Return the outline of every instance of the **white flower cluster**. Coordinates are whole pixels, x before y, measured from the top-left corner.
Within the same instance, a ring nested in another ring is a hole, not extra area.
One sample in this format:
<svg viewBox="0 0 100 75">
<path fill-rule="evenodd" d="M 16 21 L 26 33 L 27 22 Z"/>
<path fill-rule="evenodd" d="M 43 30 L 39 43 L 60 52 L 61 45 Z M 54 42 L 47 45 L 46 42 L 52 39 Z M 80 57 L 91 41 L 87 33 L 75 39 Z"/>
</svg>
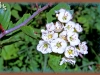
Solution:
<svg viewBox="0 0 100 75">
<path fill-rule="evenodd" d="M 61 61 L 60 64 L 61 66 L 64 63 L 68 62 L 72 64 L 75 64 L 76 60 L 75 61 L 75 57 L 77 57 L 81 54 L 87 54 L 88 52 L 87 50 L 88 48 L 86 44 L 86 41 L 81 42 L 79 38 L 79 34 L 77 34 L 83 31 L 83 29 L 79 23 L 74 23 L 76 22 L 71 21 L 72 17 L 72 14 L 68 11 L 64 9 L 59 9 L 61 10 L 55 11 L 57 19 L 58 19 L 58 21 L 54 23 L 53 22 L 46 24 L 46 28 L 47 30 L 42 29 L 41 31 L 42 33 L 42 40 L 40 40 L 38 45 L 37 46 L 37 50 L 43 53 L 44 54 L 50 53 L 52 52 L 60 54 L 64 54 L 64 56 Z"/>
</svg>

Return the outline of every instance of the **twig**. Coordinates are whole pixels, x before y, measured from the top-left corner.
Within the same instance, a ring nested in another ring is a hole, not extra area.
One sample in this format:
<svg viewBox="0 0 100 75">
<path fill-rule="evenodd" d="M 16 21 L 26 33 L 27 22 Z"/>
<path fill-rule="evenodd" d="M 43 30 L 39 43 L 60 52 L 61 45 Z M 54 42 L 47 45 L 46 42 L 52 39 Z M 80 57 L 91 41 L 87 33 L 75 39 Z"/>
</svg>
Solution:
<svg viewBox="0 0 100 75">
<path fill-rule="evenodd" d="M 35 12 L 26 20 L 22 23 L 17 26 L 15 26 L 15 27 L 5 31 L 5 32 L 0 34 L 0 39 L 6 35 L 22 27 L 23 26 L 24 26 L 32 19 L 37 15 L 46 9 L 52 6 L 52 3 L 49 3 L 43 7 L 39 9 Z"/>
</svg>

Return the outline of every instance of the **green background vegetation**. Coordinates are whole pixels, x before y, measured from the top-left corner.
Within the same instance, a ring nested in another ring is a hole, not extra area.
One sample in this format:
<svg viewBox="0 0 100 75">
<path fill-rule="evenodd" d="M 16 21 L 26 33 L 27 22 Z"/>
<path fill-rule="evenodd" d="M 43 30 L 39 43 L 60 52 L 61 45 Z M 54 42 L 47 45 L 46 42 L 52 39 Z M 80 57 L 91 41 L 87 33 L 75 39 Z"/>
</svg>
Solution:
<svg viewBox="0 0 100 75">
<path fill-rule="evenodd" d="M 27 22 L 27 26 L 24 26 L 19 29 L 8 34 L 2 38 L 0 40 L 0 72 L 99 72 L 100 70 L 100 65 L 99 67 L 100 61 L 100 4 L 96 3 L 83 3 L 85 4 L 79 3 L 57 3 L 53 5 L 53 6 L 42 12 L 34 18 L 28 23 Z M 64 8 L 68 10 L 70 10 L 73 15 L 73 21 L 80 23 L 84 30 L 80 35 L 81 42 L 82 41 L 87 41 L 88 49 L 88 54 L 86 55 L 82 55 L 85 57 L 81 58 L 80 57 L 76 58 L 76 65 L 73 66 L 73 65 L 67 63 L 60 66 L 59 63 L 61 60 L 62 55 L 54 54 L 55 53 L 47 54 L 43 55 L 42 53 L 37 51 L 36 48 L 36 47 L 38 43 L 41 38 L 41 32 L 40 32 L 42 28 L 45 29 L 45 24 L 48 22 L 55 21 L 55 15 L 54 10 L 59 10 L 60 8 Z M 14 27 L 23 22 L 37 10 L 35 3 L 3 3 L 7 6 L 7 10 L 5 11 L 2 9 L 0 9 L 0 22 L 5 30 L 10 29 Z M 38 3 L 38 8 L 44 7 L 45 3 Z M 90 66 L 91 68 L 91 69 L 89 68 Z"/>
</svg>

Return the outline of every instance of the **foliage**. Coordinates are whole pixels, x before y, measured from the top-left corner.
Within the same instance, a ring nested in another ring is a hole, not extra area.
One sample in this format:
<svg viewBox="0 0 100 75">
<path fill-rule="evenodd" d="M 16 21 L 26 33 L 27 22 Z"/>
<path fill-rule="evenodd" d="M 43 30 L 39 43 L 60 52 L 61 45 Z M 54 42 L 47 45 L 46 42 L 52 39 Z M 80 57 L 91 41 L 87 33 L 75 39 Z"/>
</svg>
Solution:
<svg viewBox="0 0 100 75">
<path fill-rule="evenodd" d="M 100 4 L 79 4 L 79 3 L 75 5 L 71 3 L 56 3 L 50 8 L 44 11 L 39 14 L 28 23 L 27 22 L 27 26 L 24 26 L 17 30 L 8 34 L 1 39 L 0 40 L 0 72 L 98 72 L 96 64 L 100 64 L 99 55 L 100 57 L 100 20 L 99 22 L 100 16 Z M 45 28 L 45 24 L 47 23 L 55 20 L 54 15 L 54 10 L 57 10 L 61 8 L 61 7 L 71 11 L 72 12 L 74 17 L 73 20 L 80 23 L 84 29 L 84 32 L 80 33 L 80 39 L 82 40 L 86 40 L 88 43 L 88 49 L 89 53 L 82 58 L 78 59 L 78 58 L 76 59 L 77 61 L 75 65 L 76 66 L 73 66 L 69 64 L 63 64 L 61 67 L 59 64 L 61 56 L 59 56 L 55 54 L 51 54 L 43 55 L 42 53 L 38 52 L 36 48 L 38 43 L 41 38 L 40 39 L 41 33 L 41 29 L 43 29 Z M 0 9 L 0 22 L 5 30 L 10 29 L 20 24 L 27 19 L 28 19 L 29 16 L 37 10 L 34 3 L 32 5 L 29 3 L 24 3 L 20 4 L 16 3 L 3 3 L 7 6 L 7 10 Z M 39 5 L 39 8 L 45 5 L 46 4 L 41 3 L 37 5 Z M 90 65 L 91 69 L 89 67 Z"/>
</svg>

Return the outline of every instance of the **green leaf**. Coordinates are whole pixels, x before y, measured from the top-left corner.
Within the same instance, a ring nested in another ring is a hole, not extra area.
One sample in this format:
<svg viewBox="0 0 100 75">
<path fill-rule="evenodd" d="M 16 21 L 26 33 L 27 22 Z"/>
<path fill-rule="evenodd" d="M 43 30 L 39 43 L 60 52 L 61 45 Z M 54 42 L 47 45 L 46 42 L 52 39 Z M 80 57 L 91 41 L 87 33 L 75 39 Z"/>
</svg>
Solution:
<svg viewBox="0 0 100 75">
<path fill-rule="evenodd" d="M 11 13 L 11 15 L 17 19 L 21 18 L 20 17 L 17 10 L 12 10 Z"/>
<path fill-rule="evenodd" d="M 95 24 L 95 26 L 98 32 L 99 30 L 100 32 L 100 23 L 99 22 Z"/>
<path fill-rule="evenodd" d="M 32 37 L 34 37 L 33 33 L 34 35 L 34 31 L 32 27 L 30 26 L 24 26 L 21 28 L 22 32 L 23 32 L 28 35 Z"/>
<path fill-rule="evenodd" d="M 11 16 L 11 9 L 9 4 L 7 3 L 3 4 L 6 6 L 6 10 L 2 9 L 0 9 L 0 22 L 5 30 L 7 29 Z"/>
<path fill-rule="evenodd" d="M 23 11 L 22 10 L 21 6 L 17 3 L 16 3 L 13 8 L 19 11 Z"/>
<path fill-rule="evenodd" d="M 61 65 L 60 66 L 61 56 L 51 55 L 50 56 L 50 57 L 48 61 L 48 65 L 56 72 L 63 72 L 66 67 L 66 65 L 65 64 Z"/>
<path fill-rule="evenodd" d="M 93 19 L 97 18 L 96 17 L 96 13 L 92 11 L 91 11 L 89 15 L 90 15 L 91 19 L 94 21 Z"/>
<path fill-rule="evenodd" d="M 79 23 L 83 23 L 83 24 L 87 22 L 87 19 L 83 16 L 78 17 L 77 19 Z"/>
<path fill-rule="evenodd" d="M 89 33 L 90 25 L 87 21 L 86 23 L 84 23 L 83 27 L 86 34 L 88 34 Z"/>
<path fill-rule="evenodd" d="M 89 60 L 85 58 L 83 58 L 82 65 L 86 65 L 90 63 L 88 63 L 89 61 Z"/>
<path fill-rule="evenodd" d="M 3 58 L 0 58 L 0 71 L 3 71 L 3 67 L 4 61 L 3 63 Z"/>
<path fill-rule="evenodd" d="M 22 61 L 21 60 L 18 60 L 12 64 L 14 65 L 18 65 L 20 68 L 22 65 Z"/>
<path fill-rule="evenodd" d="M 29 66 L 30 70 L 35 72 L 35 70 L 39 67 L 38 63 L 34 60 L 31 61 Z"/>
<path fill-rule="evenodd" d="M 46 68 L 44 72 L 49 73 L 54 71 L 49 67 L 46 66 Z"/>
<path fill-rule="evenodd" d="M 10 29 L 14 27 L 14 25 L 12 21 L 10 21 L 7 29 Z"/>
<path fill-rule="evenodd" d="M 18 48 L 15 48 L 15 45 L 13 44 L 11 45 L 4 46 L 4 47 L 2 50 L 1 55 L 5 61 L 6 60 L 12 59 L 17 57 Z"/>
<path fill-rule="evenodd" d="M 70 10 L 70 6 L 68 4 L 64 3 L 60 3 L 53 8 L 46 14 L 47 22 L 49 23 L 56 19 L 56 18 L 53 17 L 54 14 L 55 16 L 55 10 L 59 10 L 59 9 L 63 8 L 67 10 Z M 72 11 L 71 10 L 71 12 L 72 12 Z"/>
<path fill-rule="evenodd" d="M 84 34 L 82 35 L 80 35 L 80 40 L 83 41 L 86 39 L 86 35 Z"/>
<path fill-rule="evenodd" d="M 74 72 L 80 72 L 81 70 L 79 66 L 77 64 L 74 70 Z"/>
<path fill-rule="evenodd" d="M 16 72 L 20 72 L 20 69 L 17 67 L 15 66 L 11 68 L 14 70 L 12 71 Z"/>
<path fill-rule="evenodd" d="M 13 8 L 16 3 L 10 3 L 11 10 Z"/>
<path fill-rule="evenodd" d="M 100 4 L 98 4 L 97 8 L 97 12 L 100 13 Z"/>
<path fill-rule="evenodd" d="M 24 65 L 21 69 L 22 72 L 26 72 L 26 67 Z"/>
<path fill-rule="evenodd" d="M 33 28 L 30 26 L 24 26 L 21 28 L 22 32 L 23 32 L 29 36 L 33 37 L 34 38 L 40 37 L 40 35 L 35 33 L 38 32 L 36 33 L 41 32 L 37 29 Z"/>
<path fill-rule="evenodd" d="M 24 14 L 22 18 L 15 24 L 18 25 L 22 23 L 26 20 L 32 15 L 29 14 Z"/>
<path fill-rule="evenodd" d="M 18 65 L 18 67 L 21 67 L 22 65 L 22 61 L 21 60 L 17 60 L 17 61 L 9 63 L 9 65 L 14 66 L 14 65 Z"/>
<path fill-rule="evenodd" d="M 24 57 L 23 55 L 22 55 L 18 58 L 22 61 Z"/>
</svg>

